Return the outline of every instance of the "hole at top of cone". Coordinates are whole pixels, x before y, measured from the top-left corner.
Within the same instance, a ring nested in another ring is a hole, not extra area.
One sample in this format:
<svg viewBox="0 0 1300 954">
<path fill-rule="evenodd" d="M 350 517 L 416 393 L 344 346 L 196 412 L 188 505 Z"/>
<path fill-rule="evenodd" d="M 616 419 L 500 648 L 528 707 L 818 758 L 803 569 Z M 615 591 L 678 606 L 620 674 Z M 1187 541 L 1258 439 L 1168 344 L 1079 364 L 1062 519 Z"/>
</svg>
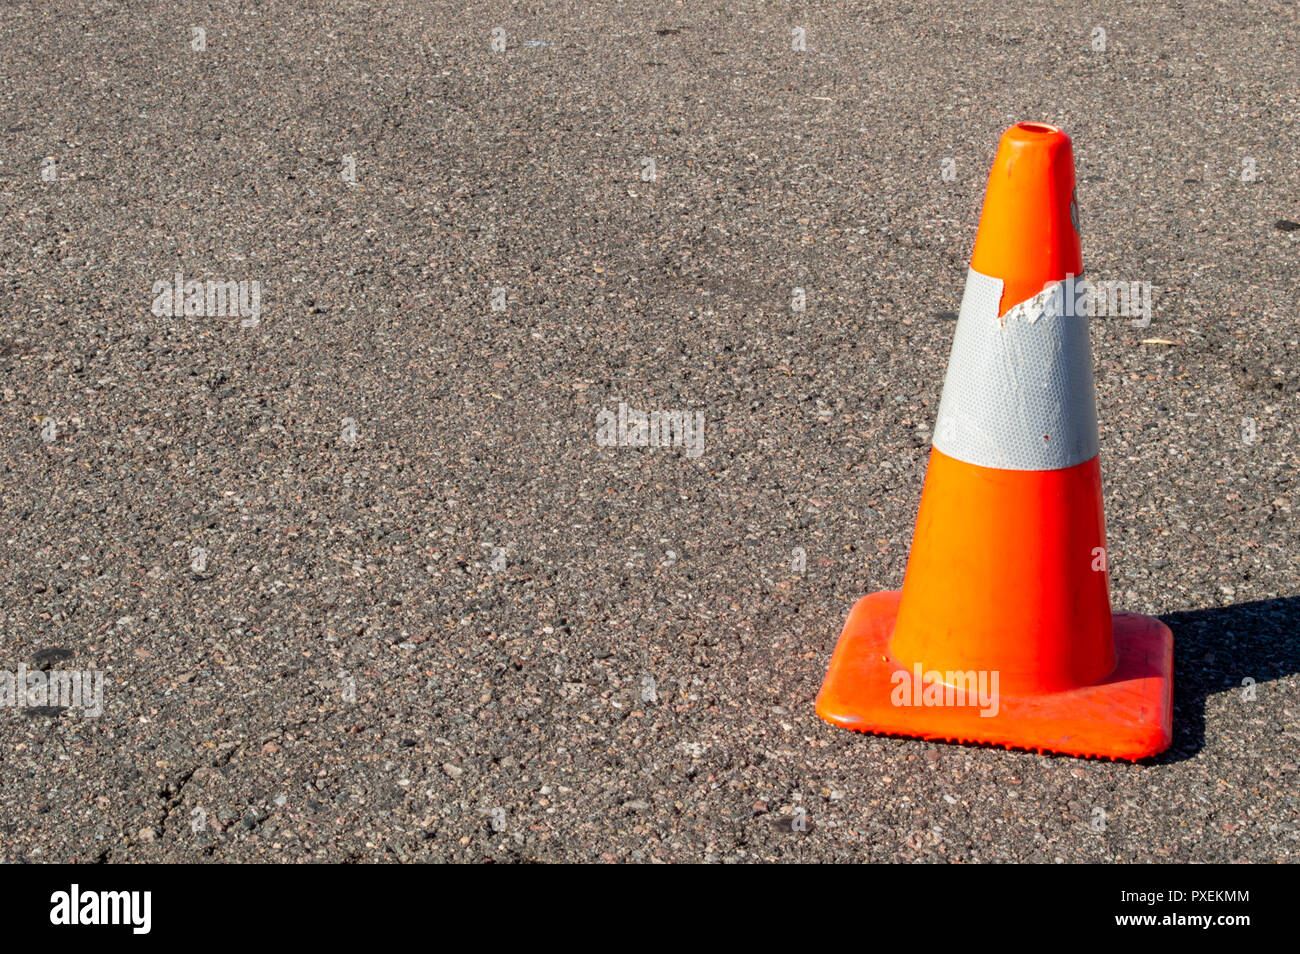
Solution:
<svg viewBox="0 0 1300 954">
<path fill-rule="evenodd" d="M 1037 122 L 1021 122 L 1016 125 L 1016 129 L 1031 133 L 1044 134 L 1056 134 L 1062 132 L 1059 128 L 1049 124 Z"/>
</svg>

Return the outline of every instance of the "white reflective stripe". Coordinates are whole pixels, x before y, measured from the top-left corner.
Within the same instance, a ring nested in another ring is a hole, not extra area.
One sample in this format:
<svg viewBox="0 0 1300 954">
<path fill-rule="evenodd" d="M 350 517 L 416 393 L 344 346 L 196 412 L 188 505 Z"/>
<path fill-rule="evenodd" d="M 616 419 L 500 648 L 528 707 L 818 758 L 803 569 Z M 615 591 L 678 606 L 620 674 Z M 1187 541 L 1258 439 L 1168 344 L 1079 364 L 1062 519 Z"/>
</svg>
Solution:
<svg viewBox="0 0 1300 954">
<path fill-rule="evenodd" d="M 975 465 L 1010 470 L 1049 470 L 1071 467 L 1098 455 L 1095 399 L 1087 317 L 1063 315 L 1052 295 L 1059 285 L 997 316 L 1004 282 L 969 270 L 935 428 L 934 446 L 946 455 Z"/>
</svg>

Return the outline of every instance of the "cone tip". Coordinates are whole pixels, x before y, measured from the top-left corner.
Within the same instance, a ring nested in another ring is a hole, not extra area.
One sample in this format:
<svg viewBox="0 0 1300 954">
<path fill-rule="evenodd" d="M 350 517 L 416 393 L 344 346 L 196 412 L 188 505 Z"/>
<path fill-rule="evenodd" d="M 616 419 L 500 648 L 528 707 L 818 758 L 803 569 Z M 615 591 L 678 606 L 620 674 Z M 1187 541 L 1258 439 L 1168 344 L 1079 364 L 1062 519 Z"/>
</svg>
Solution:
<svg viewBox="0 0 1300 954">
<path fill-rule="evenodd" d="M 1063 149 L 1072 151 L 1071 139 L 1063 130 L 1054 125 L 1041 122 L 1020 122 L 1006 130 L 1001 138 L 998 151 L 1003 157 L 1024 155 L 1028 151 L 1056 155 Z"/>
<path fill-rule="evenodd" d="M 973 270 L 1005 282 L 999 314 L 1042 291 L 1047 284 L 1083 271 L 1074 197 L 1075 177 L 1071 139 L 1062 129 L 1046 122 L 1019 122 L 1004 132 L 992 167 L 971 263 Z"/>
</svg>

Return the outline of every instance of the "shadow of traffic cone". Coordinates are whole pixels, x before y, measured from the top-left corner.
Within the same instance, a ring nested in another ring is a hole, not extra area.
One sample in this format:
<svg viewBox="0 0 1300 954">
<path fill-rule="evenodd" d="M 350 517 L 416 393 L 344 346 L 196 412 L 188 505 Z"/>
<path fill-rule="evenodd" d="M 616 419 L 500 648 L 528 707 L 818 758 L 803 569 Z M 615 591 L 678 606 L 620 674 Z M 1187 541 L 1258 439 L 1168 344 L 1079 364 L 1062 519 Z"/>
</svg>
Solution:
<svg viewBox="0 0 1300 954">
<path fill-rule="evenodd" d="M 991 172 L 951 354 L 903 589 L 864 596 L 852 609 L 817 700 L 817 714 L 832 724 L 860 731 L 992 744 L 1085 756 L 1137 759 L 1167 749 L 1172 731 L 1172 633 L 1157 619 L 1110 612 L 1095 403 L 1087 320 L 1075 311 L 1073 279 L 1082 272 L 1071 142 L 1063 132 L 1046 124 L 1022 123 L 1004 133 Z"/>
</svg>

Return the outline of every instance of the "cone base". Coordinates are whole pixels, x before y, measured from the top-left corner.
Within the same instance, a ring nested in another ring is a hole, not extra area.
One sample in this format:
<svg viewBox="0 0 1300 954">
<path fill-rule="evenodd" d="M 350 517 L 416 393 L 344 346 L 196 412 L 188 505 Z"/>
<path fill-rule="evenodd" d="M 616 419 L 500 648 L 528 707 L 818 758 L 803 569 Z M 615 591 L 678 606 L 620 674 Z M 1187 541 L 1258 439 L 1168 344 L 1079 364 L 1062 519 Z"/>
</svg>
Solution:
<svg viewBox="0 0 1300 954">
<path fill-rule="evenodd" d="M 980 706 L 894 704 L 895 696 L 913 700 L 894 674 L 907 671 L 890 657 L 888 649 L 901 592 L 889 591 L 866 595 L 854 605 L 837 645 L 815 706 L 819 717 L 834 725 L 857 731 L 957 742 L 972 742 L 1071 755 L 1133 760 L 1163 752 L 1172 741 L 1172 633 L 1166 625 L 1151 617 L 1120 613 L 1112 615 L 1118 661 L 1115 671 L 1098 685 L 1040 695 L 998 693 L 996 715 L 982 716 Z"/>
</svg>

